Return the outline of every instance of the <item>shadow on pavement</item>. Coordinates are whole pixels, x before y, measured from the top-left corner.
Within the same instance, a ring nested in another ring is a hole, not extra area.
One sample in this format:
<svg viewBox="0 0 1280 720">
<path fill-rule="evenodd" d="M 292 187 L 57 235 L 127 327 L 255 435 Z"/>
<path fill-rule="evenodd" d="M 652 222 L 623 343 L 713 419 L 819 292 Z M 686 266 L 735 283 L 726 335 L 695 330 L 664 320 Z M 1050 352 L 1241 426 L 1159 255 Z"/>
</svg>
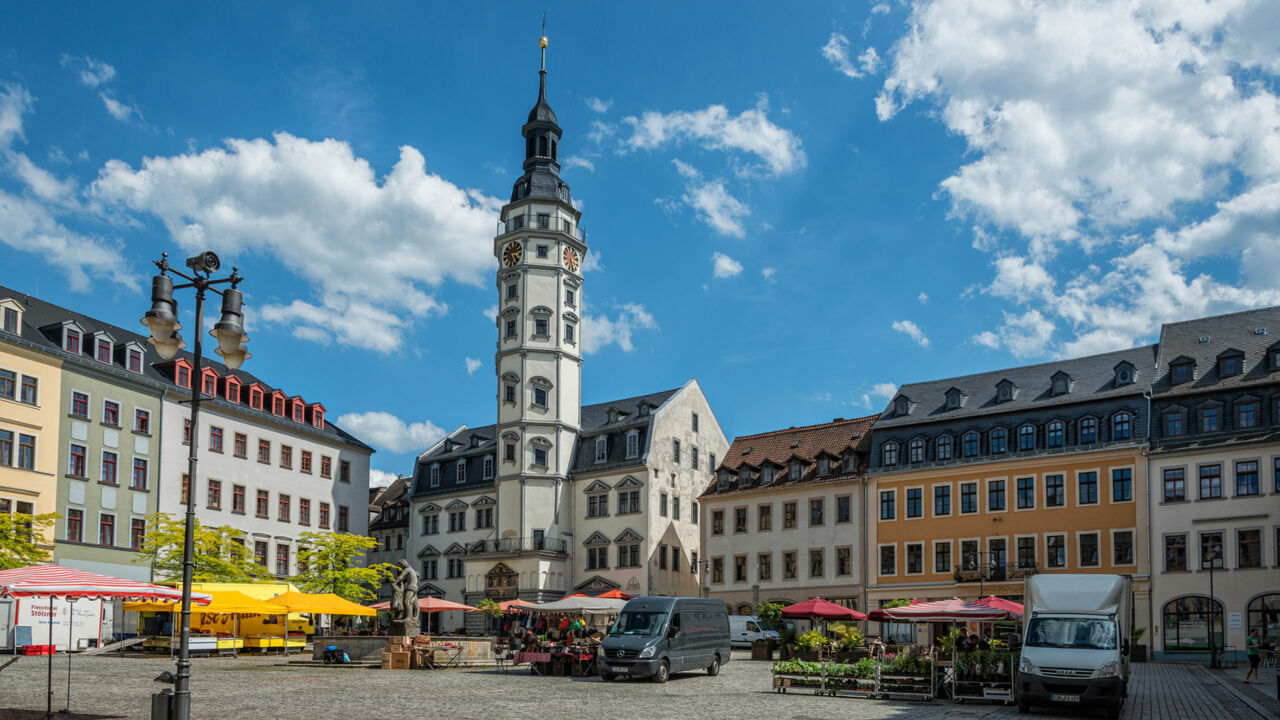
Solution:
<svg viewBox="0 0 1280 720">
<path fill-rule="evenodd" d="M 46 715 L 44 710 L 17 709 L 0 707 L 0 718 L 7 720 L 43 720 Z M 55 709 L 53 717 L 68 720 L 103 720 L 111 718 L 126 718 L 126 715 L 83 714 L 75 712 L 65 714 Z"/>
</svg>

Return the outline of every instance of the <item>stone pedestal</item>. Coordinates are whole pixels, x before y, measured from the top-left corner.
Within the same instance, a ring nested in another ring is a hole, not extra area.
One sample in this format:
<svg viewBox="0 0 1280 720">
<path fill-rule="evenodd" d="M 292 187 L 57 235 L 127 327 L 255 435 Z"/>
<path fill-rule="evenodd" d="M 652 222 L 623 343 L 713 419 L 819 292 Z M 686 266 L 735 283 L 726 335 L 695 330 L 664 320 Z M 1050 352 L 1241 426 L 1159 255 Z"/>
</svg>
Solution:
<svg viewBox="0 0 1280 720">
<path fill-rule="evenodd" d="M 420 634 L 420 624 L 417 618 L 411 618 L 403 621 L 392 620 L 389 627 L 389 636 L 403 636 L 412 638 Z"/>
</svg>

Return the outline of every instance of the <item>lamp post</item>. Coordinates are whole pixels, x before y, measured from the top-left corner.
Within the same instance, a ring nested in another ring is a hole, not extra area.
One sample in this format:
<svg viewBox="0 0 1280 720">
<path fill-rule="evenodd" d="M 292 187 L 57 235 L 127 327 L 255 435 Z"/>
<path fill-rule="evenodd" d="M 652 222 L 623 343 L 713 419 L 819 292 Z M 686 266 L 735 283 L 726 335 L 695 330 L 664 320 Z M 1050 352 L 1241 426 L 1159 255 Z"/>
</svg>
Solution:
<svg viewBox="0 0 1280 720">
<path fill-rule="evenodd" d="M 1216 645 L 1215 630 L 1216 602 L 1214 594 L 1214 571 L 1216 563 L 1221 554 L 1220 544 L 1212 543 L 1206 553 L 1206 557 L 1209 562 L 1209 595 L 1208 628 L 1210 659 L 1209 665 L 1210 669 L 1218 669 L 1219 665 Z"/>
<path fill-rule="evenodd" d="M 222 318 L 209 333 L 219 342 L 216 352 L 230 369 L 237 369 L 250 355 L 242 345 L 249 339 L 244 333 L 241 292 L 235 288 L 243 279 L 234 267 L 229 277 L 214 280 L 210 276 L 220 268 L 220 261 L 213 252 L 207 251 L 186 260 L 190 276 L 168 264 L 166 252 L 155 264 L 161 272 L 152 279 L 152 307 L 140 321 L 150 329 L 149 342 L 163 360 L 171 360 L 185 345 L 178 331 L 182 328 L 177 319 L 177 304 L 173 297 L 174 289 L 196 288 L 193 370 L 191 376 L 190 419 L 191 435 L 189 448 L 183 555 L 183 574 L 179 652 L 169 717 L 179 720 L 190 720 L 190 614 L 193 572 L 195 505 L 198 453 L 199 414 L 202 391 L 202 347 L 203 307 L 206 290 L 222 295 Z M 175 286 L 169 272 L 189 282 Z M 231 287 L 221 292 L 212 286 L 228 283 Z"/>
</svg>

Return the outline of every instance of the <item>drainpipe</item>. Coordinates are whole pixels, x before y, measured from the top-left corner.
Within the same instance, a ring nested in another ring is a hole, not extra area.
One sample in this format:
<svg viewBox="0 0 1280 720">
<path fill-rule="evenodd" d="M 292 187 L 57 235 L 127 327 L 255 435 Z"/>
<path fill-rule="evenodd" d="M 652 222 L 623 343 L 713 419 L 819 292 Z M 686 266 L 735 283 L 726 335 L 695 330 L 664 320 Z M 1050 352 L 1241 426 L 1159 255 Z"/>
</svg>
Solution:
<svg viewBox="0 0 1280 720">
<path fill-rule="evenodd" d="M 868 594 L 869 570 L 869 561 L 867 557 L 868 527 L 868 521 L 869 515 L 867 502 L 868 490 L 868 479 L 865 475 L 862 479 L 862 525 L 861 532 L 862 536 L 861 559 L 862 603 L 863 607 L 862 612 L 870 612 Z"/>
<path fill-rule="evenodd" d="M 1148 577 L 1147 628 L 1153 631 L 1150 637 L 1148 660 L 1154 659 L 1155 645 L 1155 630 L 1154 617 L 1156 564 L 1154 558 L 1156 554 L 1152 529 L 1153 499 L 1155 491 L 1150 487 L 1153 483 L 1151 470 L 1152 391 L 1148 390 L 1142 393 L 1147 402 L 1146 425 L 1146 438 L 1141 452 L 1145 459 L 1146 475 L 1147 515 L 1146 520 Z M 1163 559 L 1163 549 L 1160 555 Z"/>
</svg>

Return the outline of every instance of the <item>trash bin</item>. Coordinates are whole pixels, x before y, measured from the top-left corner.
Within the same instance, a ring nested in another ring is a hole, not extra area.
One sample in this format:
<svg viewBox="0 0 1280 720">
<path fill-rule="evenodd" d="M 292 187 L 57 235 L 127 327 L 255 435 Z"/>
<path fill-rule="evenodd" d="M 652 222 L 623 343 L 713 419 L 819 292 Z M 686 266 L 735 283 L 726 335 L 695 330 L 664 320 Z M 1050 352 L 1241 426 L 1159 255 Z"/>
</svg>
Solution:
<svg viewBox="0 0 1280 720">
<path fill-rule="evenodd" d="M 172 689 L 164 689 L 159 692 L 152 695 L 151 712 L 151 720 L 171 720 L 172 716 L 172 700 L 174 694 Z"/>
</svg>

